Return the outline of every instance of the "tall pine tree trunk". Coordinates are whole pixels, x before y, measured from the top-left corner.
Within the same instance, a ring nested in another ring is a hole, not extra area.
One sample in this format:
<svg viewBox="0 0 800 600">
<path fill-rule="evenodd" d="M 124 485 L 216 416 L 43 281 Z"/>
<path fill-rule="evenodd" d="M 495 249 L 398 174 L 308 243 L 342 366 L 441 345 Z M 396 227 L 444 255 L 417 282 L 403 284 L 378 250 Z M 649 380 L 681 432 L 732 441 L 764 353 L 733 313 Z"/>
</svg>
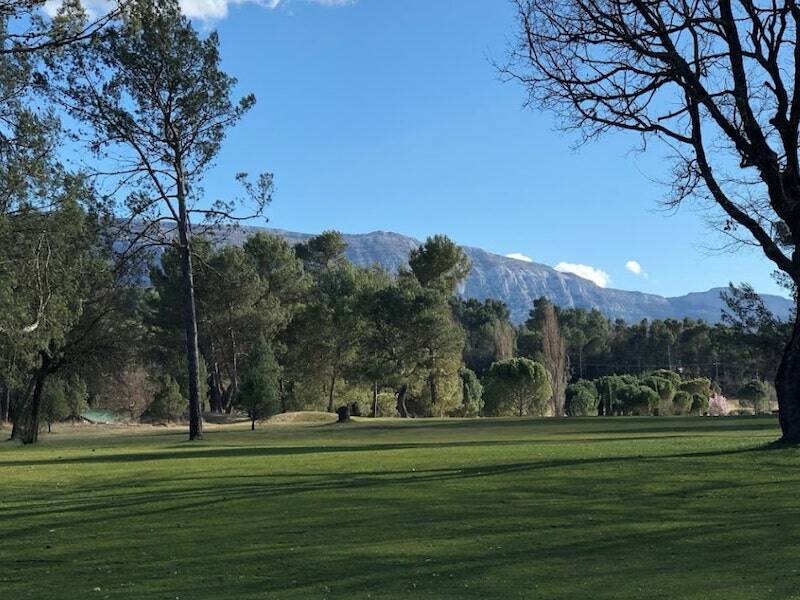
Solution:
<svg viewBox="0 0 800 600">
<path fill-rule="evenodd" d="M 336 373 L 334 372 L 331 377 L 329 393 L 328 412 L 334 412 L 335 394 Z"/>
<path fill-rule="evenodd" d="M 775 385 L 779 404 L 779 420 L 782 431 L 782 441 L 795 444 L 800 442 L 800 310 L 796 314 L 791 336 L 785 348 L 781 362 L 777 372 Z M 800 297 L 798 298 L 798 309 L 800 309 Z"/>
<path fill-rule="evenodd" d="M 431 398 L 431 403 L 432 415 L 434 409 L 438 408 L 438 400 L 436 380 L 436 356 L 435 351 L 431 351 L 431 362 L 432 366 L 430 375 L 429 376 L 429 386 Z"/>
<path fill-rule="evenodd" d="M 189 440 L 202 439 L 202 418 L 199 387 L 199 352 L 197 322 L 189 224 L 185 193 L 185 187 L 181 179 L 178 186 L 179 221 L 178 225 L 183 285 L 183 310 L 188 369 L 189 415 Z"/>
<path fill-rule="evenodd" d="M 228 389 L 226 401 L 226 411 L 229 415 L 231 413 L 235 404 L 239 388 L 238 352 L 238 347 L 235 334 L 231 327 L 229 330 L 229 338 L 231 350 L 231 362 L 232 366 L 231 373 L 231 382 Z M 230 306 L 228 308 L 229 314 L 233 312 Z"/>
<path fill-rule="evenodd" d="M 210 359 L 211 363 L 208 376 L 210 399 L 210 412 L 222 414 L 225 407 L 223 393 L 222 377 L 216 353 L 216 347 L 213 339 L 211 339 L 209 344 L 210 352 Z"/>
<path fill-rule="evenodd" d="M 11 392 L 10 388 L 7 384 L 0 382 L 0 423 L 8 422 L 11 402 Z"/>
</svg>

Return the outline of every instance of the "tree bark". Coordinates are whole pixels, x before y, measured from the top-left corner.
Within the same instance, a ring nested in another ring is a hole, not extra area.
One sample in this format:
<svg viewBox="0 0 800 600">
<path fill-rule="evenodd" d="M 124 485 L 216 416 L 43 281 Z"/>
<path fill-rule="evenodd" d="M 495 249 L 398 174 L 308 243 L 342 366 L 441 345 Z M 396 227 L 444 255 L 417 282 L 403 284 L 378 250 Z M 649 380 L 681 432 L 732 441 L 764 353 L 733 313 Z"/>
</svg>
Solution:
<svg viewBox="0 0 800 600">
<path fill-rule="evenodd" d="M 284 382 L 283 378 L 279 378 L 278 382 L 279 386 L 279 390 L 281 406 L 281 412 L 285 414 L 287 410 L 286 397 L 286 391 L 284 386 Z"/>
<path fill-rule="evenodd" d="M 373 390 L 373 407 L 372 414 L 373 418 L 378 418 L 378 383 L 374 381 Z"/>
<path fill-rule="evenodd" d="M 210 353 L 209 359 L 211 363 L 208 374 L 208 381 L 210 396 L 210 410 L 214 413 L 223 413 L 225 408 L 223 392 L 222 378 L 216 354 L 216 347 L 212 338 L 209 343 Z"/>
<path fill-rule="evenodd" d="M 436 357 L 435 352 L 431 352 L 432 367 L 431 372 L 429 378 L 429 385 L 431 397 L 431 408 L 434 409 L 438 406 L 438 402 L 436 380 Z"/>
<path fill-rule="evenodd" d="M 51 371 L 52 361 L 46 352 L 40 352 L 40 366 L 36 371 L 29 385 L 18 412 L 15 417 L 11 438 L 20 441 L 24 444 L 32 444 L 38 440 L 39 426 L 43 389 L 47 378 Z"/>
<path fill-rule="evenodd" d="M 331 378 L 329 393 L 328 412 L 332 413 L 334 410 L 335 394 L 335 390 L 336 374 L 334 373 Z"/>
<path fill-rule="evenodd" d="M 236 397 L 238 393 L 239 375 L 238 370 L 237 345 L 235 335 L 231 328 L 229 331 L 229 336 L 231 347 L 231 356 L 232 364 L 231 381 L 227 393 L 226 412 L 230 414 L 236 401 Z M 231 312 L 230 306 L 228 311 Z"/>
<path fill-rule="evenodd" d="M 400 389 L 397 395 L 397 410 L 402 418 L 406 418 L 409 416 L 405 401 L 407 393 L 408 388 L 407 384 L 403 384 Z"/>
<path fill-rule="evenodd" d="M 256 421 L 255 417 L 252 417 L 251 420 L 251 431 L 254 431 L 255 429 Z"/>
<path fill-rule="evenodd" d="M 11 402 L 11 391 L 9 386 L 4 383 L 0 383 L 0 423 L 8 422 Z"/>
<path fill-rule="evenodd" d="M 179 221 L 178 225 L 184 300 L 184 322 L 188 369 L 189 412 L 189 440 L 202 439 L 202 416 L 200 403 L 199 382 L 199 352 L 196 308 L 188 215 L 186 206 L 184 186 L 181 180 L 178 185 Z"/>
<path fill-rule="evenodd" d="M 225 411 L 224 393 L 218 363 L 215 362 L 209 375 L 210 383 L 210 398 L 211 410 L 212 412 L 221 414 Z"/>
<path fill-rule="evenodd" d="M 777 372 L 775 383 L 779 408 L 779 420 L 782 431 L 782 441 L 793 444 L 800 443 L 800 312 L 795 318 L 791 336 L 784 350 L 783 356 Z M 800 308 L 800 299 L 797 304 Z"/>
</svg>

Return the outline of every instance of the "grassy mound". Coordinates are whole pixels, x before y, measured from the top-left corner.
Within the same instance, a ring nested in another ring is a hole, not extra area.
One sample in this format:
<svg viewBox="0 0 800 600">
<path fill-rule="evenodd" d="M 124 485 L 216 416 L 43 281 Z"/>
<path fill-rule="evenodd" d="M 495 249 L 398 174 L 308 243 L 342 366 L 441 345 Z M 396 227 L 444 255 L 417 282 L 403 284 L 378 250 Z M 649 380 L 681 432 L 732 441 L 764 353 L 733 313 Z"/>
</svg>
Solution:
<svg viewBox="0 0 800 600">
<path fill-rule="evenodd" d="M 268 424 L 317 424 L 332 423 L 337 421 L 337 415 L 326 412 L 304 411 L 292 412 L 279 414 L 270 418 Z"/>
<path fill-rule="evenodd" d="M 800 532 L 798 450 L 765 448 L 778 434 L 774 418 L 727 419 L 688 418 L 550 419 L 359 421 L 347 427 L 321 427 L 293 424 L 250 431 L 234 428 L 209 432 L 201 443 L 187 443 L 185 430 L 140 428 L 118 435 L 45 435 L 39 447 L 0 446 L 0 596 L 7 598 L 217 599 L 400 598 L 470 599 L 503 598 L 653 598 L 740 599 L 796 597 L 800 576 L 791 566 Z"/>
</svg>

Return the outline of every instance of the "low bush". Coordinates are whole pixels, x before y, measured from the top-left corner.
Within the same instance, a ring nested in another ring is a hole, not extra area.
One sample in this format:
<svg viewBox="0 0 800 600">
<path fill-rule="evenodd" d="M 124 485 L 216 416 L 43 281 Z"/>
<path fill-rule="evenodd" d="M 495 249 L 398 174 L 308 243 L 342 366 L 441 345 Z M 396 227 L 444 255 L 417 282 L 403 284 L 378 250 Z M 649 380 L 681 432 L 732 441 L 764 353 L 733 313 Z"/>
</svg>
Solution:
<svg viewBox="0 0 800 600">
<path fill-rule="evenodd" d="M 697 393 L 692 395 L 692 402 L 691 407 L 690 414 L 695 415 L 704 415 L 708 413 L 709 407 L 709 398 L 703 394 Z"/>
<path fill-rule="evenodd" d="M 672 414 L 677 415 L 685 415 L 689 414 L 692 406 L 692 394 L 683 390 L 678 390 L 673 398 L 672 405 Z"/>
<path fill-rule="evenodd" d="M 598 412 L 598 405 L 599 399 L 597 389 L 592 381 L 580 380 L 575 383 L 570 385 L 566 389 L 565 411 L 568 416 L 596 416 Z"/>
<path fill-rule="evenodd" d="M 169 375 L 163 375 L 158 382 L 158 388 L 153 399 L 144 416 L 159 420 L 169 420 L 181 417 L 185 412 L 187 405 L 187 401 L 181 394 L 179 385 L 173 377 Z"/>
</svg>

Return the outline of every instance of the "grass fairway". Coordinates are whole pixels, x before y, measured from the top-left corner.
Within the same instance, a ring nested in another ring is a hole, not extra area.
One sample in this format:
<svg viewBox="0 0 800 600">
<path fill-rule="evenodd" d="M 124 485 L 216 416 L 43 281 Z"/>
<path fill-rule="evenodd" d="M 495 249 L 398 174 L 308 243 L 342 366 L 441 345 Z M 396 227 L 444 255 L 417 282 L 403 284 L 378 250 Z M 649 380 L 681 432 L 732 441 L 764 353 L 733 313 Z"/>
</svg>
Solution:
<svg viewBox="0 0 800 600">
<path fill-rule="evenodd" d="M 35 448 L 0 445 L 0 598 L 278 599 L 367 598 L 686 598 L 709 599 L 800 598 L 800 456 L 797 449 L 763 449 L 779 435 L 774 418 L 595 418 L 550 420 L 367 421 L 344 425 L 310 423 L 266 426 L 254 433 L 241 428 L 209 432 L 201 443 L 186 443 L 184 431 L 148 429 L 102 433 L 66 425 Z"/>
</svg>

